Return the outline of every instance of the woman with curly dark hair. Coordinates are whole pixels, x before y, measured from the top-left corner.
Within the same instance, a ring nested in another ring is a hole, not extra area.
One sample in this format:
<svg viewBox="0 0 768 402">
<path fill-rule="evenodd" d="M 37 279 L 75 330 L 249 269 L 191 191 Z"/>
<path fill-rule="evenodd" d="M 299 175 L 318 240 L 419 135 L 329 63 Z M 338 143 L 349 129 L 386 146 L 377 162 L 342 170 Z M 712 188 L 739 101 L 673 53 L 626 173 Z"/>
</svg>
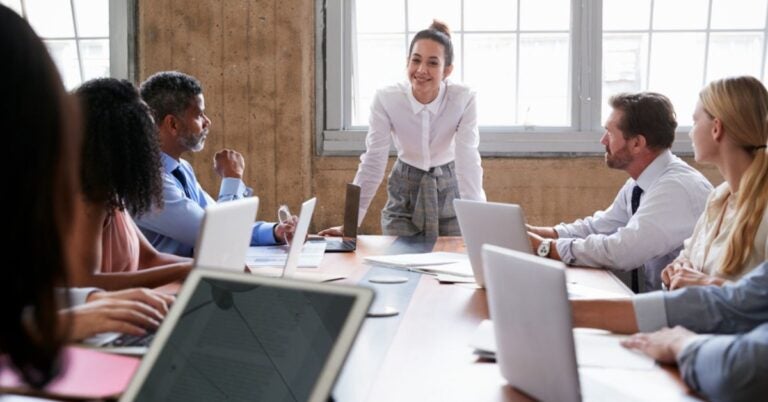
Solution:
<svg viewBox="0 0 768 402">
<path fill-rule="evenodd" d="M 158 252 L 138 229 L 131 216 L 139 216 L 154 207 L 162 205 L 161 169 L 158 138 L 150 110 L 141 99 L 135 86 L 127 81 L 108 78 L 90 80 L 74 91 L 82 108 L 84 132 L 80 173 L 84 198 L 90 223 L 86 232 L 100 243 L 98 250 L 102 254 L 95 259 L 102 262 L 99 267 L 86 267 L 71 279 L 78 285 L 95 286 L 106 289 L 120 289 L 137 286 L 156 287 L 185 277 L 191 268 L 192 259 Z"/>
</svg>

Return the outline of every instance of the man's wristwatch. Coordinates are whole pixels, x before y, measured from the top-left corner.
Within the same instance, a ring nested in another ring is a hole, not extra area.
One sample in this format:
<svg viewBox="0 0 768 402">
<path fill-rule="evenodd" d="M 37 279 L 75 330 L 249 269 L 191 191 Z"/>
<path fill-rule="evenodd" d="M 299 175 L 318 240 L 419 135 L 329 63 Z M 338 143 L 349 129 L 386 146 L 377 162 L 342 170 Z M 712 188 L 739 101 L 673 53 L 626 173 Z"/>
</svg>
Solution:
<svg viewBox="0 0 768 402">
<path fill-rule="evenodd" d="M 548 258 L 550 251 L 552 240 L 550 239 L 544 239 L 539 245 L 537 249 L 537 254 L 541 257 Z"/>
</svg>

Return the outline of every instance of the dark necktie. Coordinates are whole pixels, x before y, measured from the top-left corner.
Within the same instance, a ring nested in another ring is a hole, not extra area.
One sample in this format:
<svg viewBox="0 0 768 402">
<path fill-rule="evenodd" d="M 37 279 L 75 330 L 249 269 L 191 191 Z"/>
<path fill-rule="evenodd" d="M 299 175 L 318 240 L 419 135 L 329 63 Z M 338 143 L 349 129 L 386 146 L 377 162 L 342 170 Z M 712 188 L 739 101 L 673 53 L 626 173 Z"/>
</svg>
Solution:
<svg viewBox="0 0 768 402">
<path fill-rule="evenodd" d="M 632 192 L 631 202 L 631 206 L 632 214 L 634 215 L 639 207 L 641 195 L 642 195 L 643 191 L 639 186 L 635 185 Z M 639 292 L 639 279 L 638 268 L 632 271 L 631 284 L 632 290 L 635 294 Z"/>
<path fill-rule="evenodd" d="M 641 196 L 643 192 L 642 188 L 636 185 L 633 189 L 632 193 L 631 202 L 631 206 L 632 214 L 634 215 L 639 207 L 640 201 Z"/>
<path fill-rule="evenodd" d="M 191 195 L 189 190 L 188 187 L 186 179 L 183 173 L 181 172 L 180 167 L 175 168 L 177 169 L 172 170 L 172 174 L 179 182 L 181 184 L 185 194 L 187 198 L 191 198 Z"/>
</svg>

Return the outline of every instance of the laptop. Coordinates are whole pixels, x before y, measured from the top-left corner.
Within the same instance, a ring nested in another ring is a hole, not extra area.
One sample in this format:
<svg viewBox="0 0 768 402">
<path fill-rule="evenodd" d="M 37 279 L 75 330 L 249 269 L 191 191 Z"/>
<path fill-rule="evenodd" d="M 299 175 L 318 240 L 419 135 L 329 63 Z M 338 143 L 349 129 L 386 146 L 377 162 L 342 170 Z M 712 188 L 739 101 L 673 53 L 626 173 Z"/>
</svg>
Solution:
<svg viewBox="0 0 768 402">
<path fill-rule="evenodd" d="M 527 233 L 524 214 L 520 205 L 455 199 L 453 204 L 476 282 L 479 286 L 484 287 L 486 282 L 483 270 L 482 255 L 481 247 L 485 244 L 491 244 L 531 254 L 534 254 Z"/>
<path fill-rule="evenodd" d="M 496 342 L 496 358 L 502 375 L 510 385 L 538 400 L 555 401 L 579 401 L 583 398 L 603 400 L 625 400 L 631 397 L 606 381 L 586 372 L 580 377 L 578 367 L 572 324 L 571 309 L 567 295 L 565 265 L 561 262 L 491 245 L 484 245 L 482 249 L 485 272 L 489 312 L 493 325 Z"/>
<path fill-rule="evenodd" d="M 367 288 L 297 281 L 211 270 L 193 270 L 126 391 L 120 401 L 167 400 L 203 401 L 220 400 L 307 401 L 326 402 L 373 299 L 373 291 Z"/>
<path fill-rule="evenodd" d="M 195 268 L 226 270 L 238 272 L 243 272 L 245 265 L 245 258 L 250 241 L 253 224 L 257 213 L 259 202 L 259 197 L 250 197 L 231 201 L 213 204 L 207 207 L 196 243 L 194 259 Z M 151 332 L 140 336 L 115 333 L 105 333 L 97 335 L 84 342 L 89 345 L 112 348 L 114 353 L 119 353 L 141 355 L 146 351 L 146 347 L 153 341 L 155 333 Z"/>
<path fill-rule="evenodd" d="M 259 201 L 258 197 L 250 197 L 231 201 L 213 204 L 205 208 L 205 213 L 194 251 L 194 266 L 203 268 L 224 269 L 240 272 L 244 271 L 246 254 L 250 243 L 252 230 L 258 209 Z"/>
<path fill-rule="evenodd" d="M 346 190 L 343 229 L 342 238 L 326 237 L 326 252 L 351 252 L 356 250 L 356 246 L 358 225 L 358 219 L 360 199 L 360 187 L 354 184 L 347 183 Z"/>
</svg>

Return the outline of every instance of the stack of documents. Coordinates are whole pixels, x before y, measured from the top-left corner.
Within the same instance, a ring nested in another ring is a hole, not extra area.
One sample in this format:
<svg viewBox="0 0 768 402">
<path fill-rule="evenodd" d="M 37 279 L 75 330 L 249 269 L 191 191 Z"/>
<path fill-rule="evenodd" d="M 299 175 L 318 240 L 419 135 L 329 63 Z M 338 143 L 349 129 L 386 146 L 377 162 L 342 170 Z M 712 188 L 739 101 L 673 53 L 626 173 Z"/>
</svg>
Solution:
<svg viewBox="0 0 768 402">
<path fill-rule="evenodd" d="M 282 268 L 285 265 L 289 248 L 287 245 L 279 245 L 275 246 L 253 246 L 249 247 L 246 257 L 246 264 L 249 268 L 270 267 L 278 267 Z M 315 268 L 319 267 L 324 256 L 326 246 L 326 242 L 321 242 L 309 241 L 304 244 L 299 260 L 298 267 L 303 268 Z"/>
<path fill-rule="evenodd" d="M 401 254 L 397 255 L 376 256 L 364 257 L 366 262 L 373 265 L 399 269 L 435 275 L 440 274 L 445 274 L 459 277 L 470 278 L 474 276 L 467 255 L 458 253 L 446 252 L 433 252 L 431 253 Z"/>
</svg>

